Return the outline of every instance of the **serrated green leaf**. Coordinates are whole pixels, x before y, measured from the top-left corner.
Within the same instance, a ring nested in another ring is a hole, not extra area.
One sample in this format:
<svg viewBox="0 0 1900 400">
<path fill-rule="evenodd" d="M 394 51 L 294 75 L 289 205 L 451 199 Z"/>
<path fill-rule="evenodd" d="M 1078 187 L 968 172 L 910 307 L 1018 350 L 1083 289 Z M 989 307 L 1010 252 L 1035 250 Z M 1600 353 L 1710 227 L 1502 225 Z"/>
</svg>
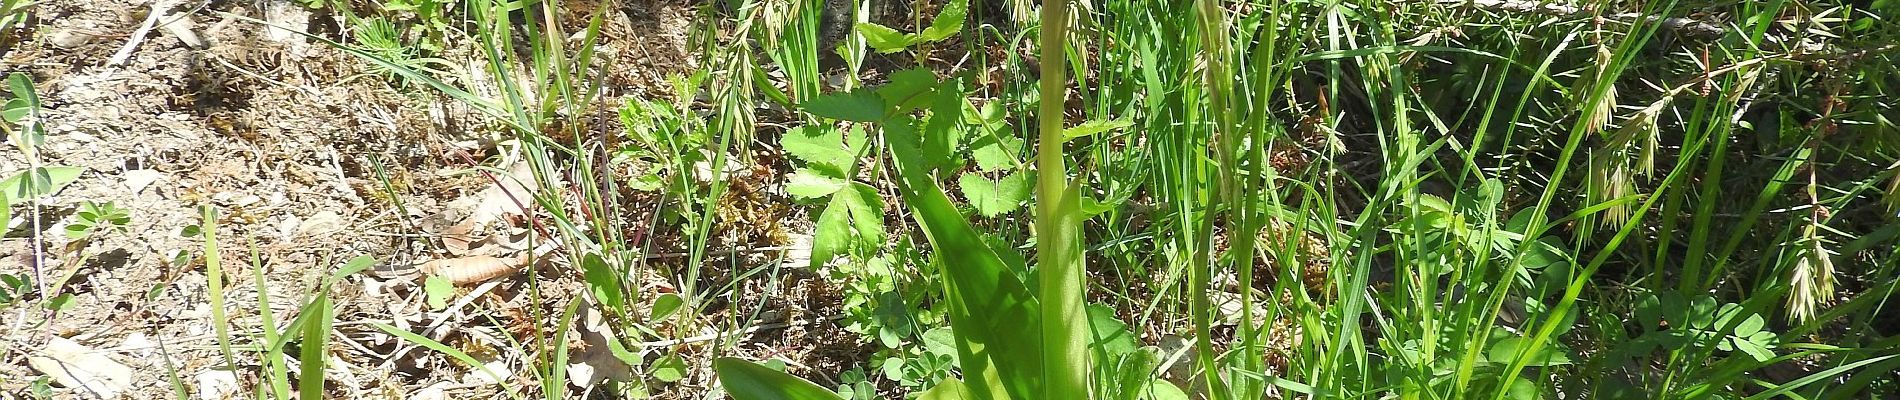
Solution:
<svg viewBox="0 0 1900 400">
<path fill-rule="evenodd" d="M 917 39 L 913 36 L 896 30 L 892 28 L 869 22 L 861 22 L 856 24 L 857 32 L 866 39 L 866 43 L 881 53 L 896 53 L 904 50 Z"/>
<path fill-rule="evenodd" d="M 992 172 L 1016 168 L 1020 164 L 1016 154 L 1021 154 L 1022 139 L 1000 133 L 993 135 L 984 135 L 976 137 L 971 146 L 972 156 L 981 172 Z"/>
<path fill-rule="evenodd" d="M 954 79 L 944 83 L 938 93 L 948 93 L 935 96 L 928 122 L 923 126 L 921 147 L 927 170 L 936 170 L 961 167 L 963 161 L 957 158 L 958 154 L 957 150 L 963 139 L 963 114 L 965 109 L 969 107 L 968 100 L 959 95 L 963 91 L 961 80 Z"/>
<path fill-rule="evenodd" d="M 1031 191 L 1031 183 L 1027 173 L 1017 171 L 997 181 L 992 181 L 974 174 L 963 174 L 958 178 L 959 188 L 972 205 L 983 217 L 991 217 L 1015 211 L 1028 198 Z"/>
<path fill-rule="evenodd" d="M 878 87 L 875 91 L 886 104 L 895 106 L 895 112 L 903 113 L 911 111 L 929 104 L 936 99 L 933 95 L 939 85 L 936 75 L 927 69 L 915 68 L 899 71 L 888 76 L 889 82 Z"/>
<path fill-rule="evenodd" d="M 1063 130 L 1063 135 L 1065 140 L 1071 140 L 1076 138 L 1095 135 L 1128 127 L 1133 125 L 1132 121 L 1124 120 L 1091 120 L 1078 125 L 1074 127 L 1067 128 Z"/>
<path fill-rule="evenodd" d="M 938 15 L 934 17 L 930 25 L 914 37 L 921 42 L 933 42 L 942 40 L 953 36 L 961 30 L 967 17 L 969 0 L 952 0 L 943 6 Z"/>
<path fill-rule="evenodd" d="M 785 152 L 795 158 L 807 163 L 807 167 L 831 177 L 844 178 L 855 153 L 846 149 L 844 136 L 842 132 L 830 126 L 816 126 L 808 125 L 789 129 L 781 139 L 781 145 Z"/>
<path fill-rule="evenodd" d="M 787 193 L 799 198 L 810 199 L 819 198 L 830 195 L 846 185 L 844 180 L 811 170 L 802 168 L 797 170 L 789 177 L 785 187 Z"/>
<path fill-rule="evenodd" d="M 874 247 L 882 244 L 884 240 L 882 212 L 882 203 L 874 189 L 862 183 L 850 182 L 846 189 L 836 191 L 826 209 L 820 215 L 814 235 L 811 267 L 815 268 L 821 266 L 835 258 L 859 247 Z"/>
<path fill-rule="evenodd" d="M 432 310 L 441 310 L 447 307 L 447 300 L 453 296 L 454 287 L 452 282 L 448 279 L 440 276 L 432 274 L 425 278 L 424 287 L 425 299 Z"/>
<path fill-rule="evenodd" d="M 56 193 L 79 178 L 86 168 L 67 166 L 46 166 L 23 171 L 0 181 L 0 196 L 7 197 L 5 204 L 17 204 L 25 200 L 29 200 Z"/>
<path fill-rule="evenodd" d="M 886 103 L 874 93 L 864 89 L 843 93 L 832 93 L 813 98 L 801 104 L 800 108 L 813 115 L 826 118 L 863 122 L 873 122 L 882 120 L 886 110 Z"/>
</svg>

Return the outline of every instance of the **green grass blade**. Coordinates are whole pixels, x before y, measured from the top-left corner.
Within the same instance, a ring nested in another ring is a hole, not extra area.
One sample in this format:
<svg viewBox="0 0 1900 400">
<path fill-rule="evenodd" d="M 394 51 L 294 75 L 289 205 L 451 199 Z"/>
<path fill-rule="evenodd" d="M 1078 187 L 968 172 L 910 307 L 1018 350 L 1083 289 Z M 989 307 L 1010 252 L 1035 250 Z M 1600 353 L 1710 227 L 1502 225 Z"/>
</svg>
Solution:
<svg viewBox="0 0 1900 400">
<path fill-rule="evenodd" d="M 305 307 L 304 312 L 312 317 L 303 326 L 302 340 L 299 357 L 300 365 L 298 390 L 300 399 L 309 400 L 326 398 L 324 373 L 327 363 L 327 342 L 334 317 L 334 311 L 328 295 L 327 286 L 320 289 L 313 302 Z"/>
<path fill-rule="evenodd" d="M 747 361 L 735 358 L 717 358 L 713 363 L 714 370 L 726 392 L 735 400 L 822 400 L 843 399 L 836 394 L 803 379 Z"/>
</svg>

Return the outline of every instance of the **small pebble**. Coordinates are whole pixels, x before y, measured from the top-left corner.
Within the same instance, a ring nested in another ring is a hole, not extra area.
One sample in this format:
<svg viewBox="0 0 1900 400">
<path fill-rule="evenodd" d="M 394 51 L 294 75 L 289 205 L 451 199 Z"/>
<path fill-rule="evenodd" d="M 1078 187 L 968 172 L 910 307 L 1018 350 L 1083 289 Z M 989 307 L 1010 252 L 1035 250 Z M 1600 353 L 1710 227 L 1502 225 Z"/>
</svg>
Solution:
<svg viewBox="0 0 1900 400">
<path fill-rule="evenodd" d="M 47 40 L 56 47 L 69 49 L 78 47 L 87 44 L 94 38 L 92 35 L 72 30 L 58 30 L 49 35 Z"/>
</svg>

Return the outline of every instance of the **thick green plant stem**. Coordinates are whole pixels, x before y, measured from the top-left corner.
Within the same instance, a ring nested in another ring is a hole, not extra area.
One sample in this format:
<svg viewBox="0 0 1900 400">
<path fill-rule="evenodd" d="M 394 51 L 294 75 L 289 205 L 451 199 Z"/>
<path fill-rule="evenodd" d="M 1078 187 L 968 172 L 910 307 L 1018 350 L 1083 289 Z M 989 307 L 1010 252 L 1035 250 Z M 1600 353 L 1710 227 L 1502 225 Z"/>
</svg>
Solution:
<svg viewBox="0 0 1900 400">
<path fill-rule="evenodd" d="M 1079 190 L 1069 181 L 1063 156 L 1064 134 L 1064 107 L 1066 103 L 1065 40 L 1069 16 L 1066 0 L 1044 0 L 1041 12 L 1040 49 L 1040 67 L 1039 138 L 1036 161 L 1038 169 L 1036 226 L 1042 334 L 1043 379 L 1046 383 L 1045 398 L 1087 398 L 1088 392 L 1089 353 L 1086 334 L 1089 330 L 1083 306 L 1084 291 Z"/>
</svg>

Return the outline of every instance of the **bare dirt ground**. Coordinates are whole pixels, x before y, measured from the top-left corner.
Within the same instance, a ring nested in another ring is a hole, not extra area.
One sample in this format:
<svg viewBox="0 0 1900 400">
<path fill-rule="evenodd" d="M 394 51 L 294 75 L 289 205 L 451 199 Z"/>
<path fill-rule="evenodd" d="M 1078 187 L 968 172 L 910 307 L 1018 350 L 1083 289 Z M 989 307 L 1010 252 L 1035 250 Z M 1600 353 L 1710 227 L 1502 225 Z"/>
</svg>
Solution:
<svg viewBox="0 0 1900 400">
<path fill-rule="evenodd" d="M 488 174 L 468 173 L 471 161 L 488 164 L 504 134 L 455 101 L 384 78 L 353 56 L 307 38 L 244 20 L 265 19 L 339 40 L 335 19 L 287 0 L 162 2 L 163 6 L 135 0 L 42 1 L 19 44 L 4 51 L 0 73 L 25 72 L 35 80 L 47 137 L 38 164 L 84 167 L 80 179 L 32 207 L 16 205 L 14 220 L 0 244 L 0 273 L 51 279 L 72 273 L 61 293 L 72 293 L 70 307 L 54 315 L 26 306 L 7 307 L 0 329 L 0 398 L 35 398 L 43 388 L 54 398 L 235 398 L 249 398 L 266 370 L 257 352 L 265 329 L 283 329 L 327 277 L 352 258 L 368 255 L 384 266 L 460 256 L 428 228 L 465 213 L 493 183 Z M 493 379 L 374 327 L 382 323 L 441 340 L 494 365 L 518 391 L 534 385 L 521 352 L 476 350 L 512 347 L 496 339 L 500 330 L 541 328 L 580 287 L 565 261 L 539 263 L 541 304 L 532 304 L 521 276 L 455 292 L 470 306 L 458 312 L 430 312 L 413 278 L 354 274 L 330 289 L 336 318 L 323 397 L 408 398 L 487 398 L 501 395 Z M 607 20 L 602 57 L 615 60 L 604 105 L 628 96 L 664 96 L 664 75 L 692 68 L 685 44 L 692 5 L 633 0 Z M 838 368 L 837 357 L 849 358 L 857 345 L 834 325 L 819 323 L 757 334 L 736 348 L 813 361 L 811 368 Z M 570 338 L 581 374 L 628 379 L 665 398 L 702 392 L 712 378 L 701 368 L 689 368 L 679 380 L 654 380 L 642 366 L 602 361 L 597 337 Z M 59 234 L 83 201 L 112 202 L 130 213 L 127 228 L 75 242 Z M 206 238 L 189 234 L 204 223 L 206 206 L 217 209 L 215 231 L 225 273 L 222 313 L 214 313 L 207 277 Z M 826 283 L 807 277 L 744 290 L 779 291 L 818 299 L 809 304 L 781 305 L 790 310 L 836 308 Z M 11 176 L 35 164 L 15 145 L 0 150 L 0 175 Z M 227 364 L 213 320 L 220 314 L 229 322 L 236 354 Z M 700 350 L 659 345 L 631 349 L 645 362 L 660 357 L 667 348 L 689 353 Z M 482 65 L 451 47 L 441 56 L 473 71 Z M 264 326 L 258 299 L 266 294 L 277 327 Z M 665 286 L 665 278 L 647 277 L 651 286 Z M 161 27 L 140 33 L 148 18 Z"/>
</svg>

